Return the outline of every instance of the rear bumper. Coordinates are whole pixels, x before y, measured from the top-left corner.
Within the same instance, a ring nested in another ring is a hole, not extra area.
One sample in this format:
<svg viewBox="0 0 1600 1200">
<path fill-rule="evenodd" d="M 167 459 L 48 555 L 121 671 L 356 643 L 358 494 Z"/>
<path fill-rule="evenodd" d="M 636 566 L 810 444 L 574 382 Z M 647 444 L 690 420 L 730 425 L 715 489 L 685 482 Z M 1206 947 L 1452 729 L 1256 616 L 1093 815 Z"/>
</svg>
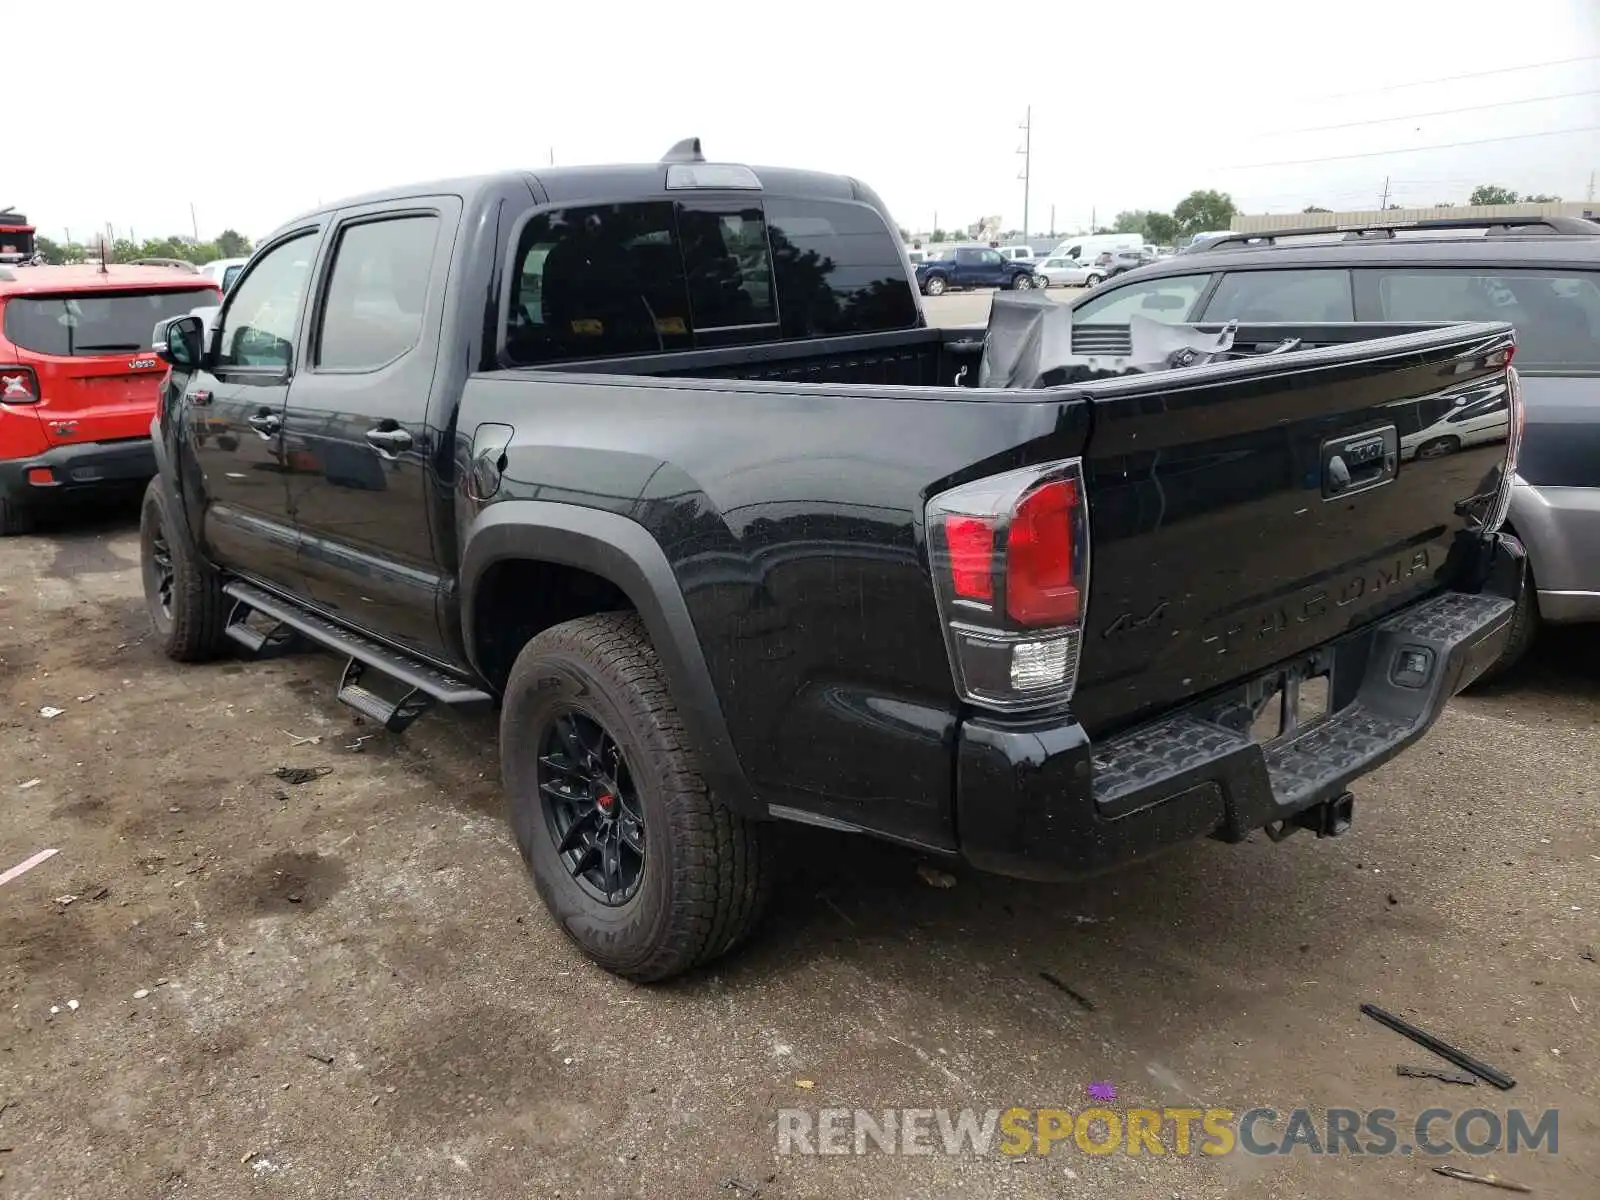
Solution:
<svg viewBox="0 0 1600 1200">
<path fill-rule="evenodd" d="M 1087 876 L 1208 835 L 1231 841 L 1341 795 L 1352 781 L 1388 760 L 1426 733 L 1453 695 L 1471 683 L 1495 660 L 1507 641 L 1526 558 L 1516 540 L 1502 536 L 1488 566 L 1488 581 L 1480 593 L 1448 592 L 1405 609 L 1283 666 L 1331 673 L 1330 714 L 1263 747 L 1239 730 L 1239 707 L 1256 680 L 1095 745 L 1075 722 L 1030 726 L 978 718 L 963 721 L 959 736 L 956 805 L 961 854 L 979 869 L 1029 879 L 1056 880 Z"/>
<path fill-rule="evenodd" d="M 59 446 L 28 457 L 0 461 L 0 492 L 17 504 L 28 507 L 42 507 L 61 497 L 102 489 L 134 486 L 147 480 L 157 472 L 151 440 L 143 438 L 114 442 Z M 29 474 L 42 469 L 50 471 L 50 483 L 30 483 Z"/>
<path fill-rule="evenodd" d="M 1514 485 L 1509 523 L 1526 546 L 1538 593 L 1541 620 L 1550 623 L 1600 622 L 1600 487 L 1541 487 L 1518 479 Z"/>
</svg>

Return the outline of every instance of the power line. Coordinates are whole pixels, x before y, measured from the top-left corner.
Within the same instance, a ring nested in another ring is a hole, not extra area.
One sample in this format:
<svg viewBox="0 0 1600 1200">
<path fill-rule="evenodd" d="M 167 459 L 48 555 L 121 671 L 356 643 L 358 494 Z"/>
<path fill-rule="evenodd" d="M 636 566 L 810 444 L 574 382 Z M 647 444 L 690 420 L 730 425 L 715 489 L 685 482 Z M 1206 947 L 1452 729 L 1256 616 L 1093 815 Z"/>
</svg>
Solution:
<svg viewBox="0 0 1600 1200">
<path fill-rule="evenodd" d="M 1459 81 L 1592 61 L 1600 59 L 1600 55 L 1588 55 L 1564 59 L 1500 68 L 1445 77 L 1360 89 L 1346 92 L 1301 98 L 1309 100 L 1332 99 L 1420 87 L 1434 84 Z"/>
<path fill-rule="evenodd" d="M 1329 162 L 1407 154 L 1436 150 L 1506 142 L 1600 130 L 1600 124 L 1583 127 L 1541 131 L 1523 134 L 1413 147 L 1402 147 L 1390 150 L 1338 155 L 1330 155 L 1294 160 L 1286 160 L 1249 164 L 1236 164 L 1223 169 L 1238 170 L 1299 165 L 1309 165 Z"/>
<path fill-rule="evenodd" d="M 1574 98 L 1600 94 L 1600 89 L 1589 89 L 1580 91 L 1523 99 L 1460 107 L 1394 116 L 1311 127 L 1270 131 L 1262 136 L 1273 136 L 1326 131 L 1433 117 Z"/>
</svg>

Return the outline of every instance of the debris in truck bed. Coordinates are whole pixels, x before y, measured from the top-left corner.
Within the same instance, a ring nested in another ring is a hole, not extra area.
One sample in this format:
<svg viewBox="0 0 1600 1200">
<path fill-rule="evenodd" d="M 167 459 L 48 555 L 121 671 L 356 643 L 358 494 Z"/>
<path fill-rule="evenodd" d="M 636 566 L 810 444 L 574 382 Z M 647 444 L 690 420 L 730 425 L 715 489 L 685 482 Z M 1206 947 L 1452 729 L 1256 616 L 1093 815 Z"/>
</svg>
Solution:
<svg viewBox="0 0 1600 1200">
<path fill-rule="evenodd" d="M 917 865 L 917 874 L 925 884 L 935 888 L 948 889 L 957 886 L 956 876 L 925 863 Z"/>
</svg>

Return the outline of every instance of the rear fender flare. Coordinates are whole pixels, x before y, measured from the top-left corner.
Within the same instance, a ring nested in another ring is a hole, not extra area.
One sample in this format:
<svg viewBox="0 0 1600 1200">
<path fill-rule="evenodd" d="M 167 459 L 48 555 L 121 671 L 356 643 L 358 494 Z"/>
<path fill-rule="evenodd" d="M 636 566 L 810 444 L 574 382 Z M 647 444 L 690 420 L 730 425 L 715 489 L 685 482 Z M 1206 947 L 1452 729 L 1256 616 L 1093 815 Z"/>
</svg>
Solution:
<svg viewBox="0 0 1600 1200">
<path fill-rule="evenodd" d="M 508 500 L 490 504 L 471 522 L 463 540 L 460 611 L 466 650 L 474 668 L 482 674 L 474 625 L 477 590 L 487 571 L 497 562 L 518 559 L 547 562 L 582 569 L 607 580 L 624 592 L 640 615 L 658 655 L 708 784 L 721 803 L 748 816 L 767 816 L 766 806 L 759 802 L 739 761 L 710 671 L 679 583 L 661 546 L 641 524 L 616 513 L 550 501 Z"/>
</svg>

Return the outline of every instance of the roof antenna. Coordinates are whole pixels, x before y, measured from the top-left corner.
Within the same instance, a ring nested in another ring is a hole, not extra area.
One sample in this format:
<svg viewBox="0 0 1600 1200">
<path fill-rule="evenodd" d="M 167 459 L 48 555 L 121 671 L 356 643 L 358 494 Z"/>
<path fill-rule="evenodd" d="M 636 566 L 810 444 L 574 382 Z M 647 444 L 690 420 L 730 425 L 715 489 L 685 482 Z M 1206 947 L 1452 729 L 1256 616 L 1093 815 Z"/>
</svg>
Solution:
<svg viewBox="0 0 1600 1200">
<path fill-rule="evenodd" d="M 106 240 L 103 235 L 98 238 L 100 255 L 98 273 L 105 274 L 109 274 L 106 257 Z"/>
<path fill-rule="evenodd" d="M 664 163 L 702 163 L 706 161 L 702 152 L 700 139 L 696 137 L 684 139 L 673 145 L 660 161 Z"/>
</svg>

